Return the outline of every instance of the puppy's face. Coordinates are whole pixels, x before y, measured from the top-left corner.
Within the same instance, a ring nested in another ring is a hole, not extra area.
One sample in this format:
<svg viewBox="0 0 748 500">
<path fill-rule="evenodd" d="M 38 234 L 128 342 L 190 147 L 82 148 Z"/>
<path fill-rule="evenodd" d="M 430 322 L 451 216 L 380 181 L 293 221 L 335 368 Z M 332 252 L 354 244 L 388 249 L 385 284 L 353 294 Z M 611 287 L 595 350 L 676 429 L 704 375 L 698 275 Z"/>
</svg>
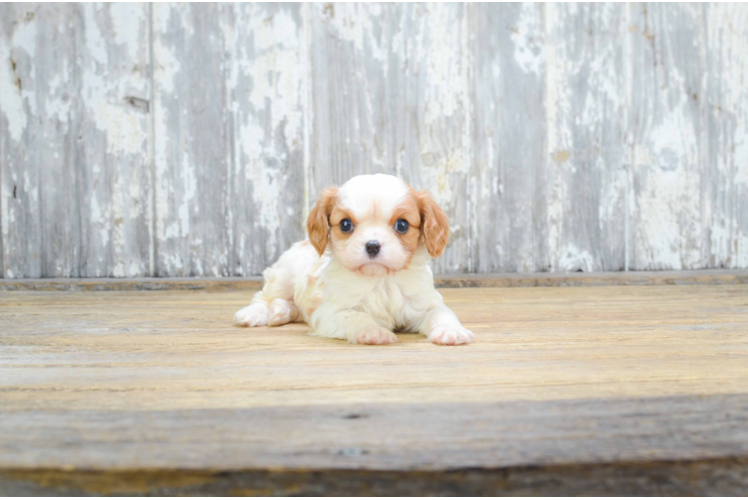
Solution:
<svg viewBox="0 0 748 500">
<path fill-rule="evenodd" d="M 317 203 L 310 213 L 307 224 L 310 241 L 321 255 L 329 244 L 333 253 L 347 269 L 368 276 L 381 276 L 407 268 L 414 254 L 420 245 L 425 245 L 432 258 L 441 255 L 447 243 L 449 232 L 448 220 L 443 211 L 426 192 L 416 192 L 400 179 L 392 176 L 378 174 L 354 177 L 339 188 L 332 187 L 324 190 Z"/>
</svg>

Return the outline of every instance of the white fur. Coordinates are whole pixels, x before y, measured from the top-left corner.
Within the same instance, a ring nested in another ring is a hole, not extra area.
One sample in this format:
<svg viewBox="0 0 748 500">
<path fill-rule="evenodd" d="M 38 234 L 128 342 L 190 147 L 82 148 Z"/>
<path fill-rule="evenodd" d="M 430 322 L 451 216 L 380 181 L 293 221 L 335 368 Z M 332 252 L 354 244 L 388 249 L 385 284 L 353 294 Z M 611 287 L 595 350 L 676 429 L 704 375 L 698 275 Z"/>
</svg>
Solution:
<svg viewBox="0 0 748 500">
<path fill-rule="evenodd" d="M 308 240 L 296 243 L 263 273 L 266 285 L 254 297 L 250 305 L 236 313 L 235 323 L 245 326 L 280 325 L 296 321 L 306 321 L 311 327 L 310 335 L 342 339 L 352 343 L 373 344 L 388 344 L 398 341 L 394 331 L 417 332 L 427 336 L 433 343 L 445 345 L 467 344 L 474 340 L 473 333 L 463 327 L 456 316 L 444 303 L 442 296 L 434 289 L 432 272 L 428 265 L 430 257 L 422 238 L 407 268 L 407 253 L 389 223 L 393 211 L 408 193 L 408 187 L 396 177 L 378 174 L 354 177 L 338 190 L 339 203 L 355 214 L 358 223 L 352 235 L 344 242 L 330 241 L 324 254 L 320 256 Z M 380 253 L 374 260 L 365 253 L 364 244 L 374 238 L 382 244 Z"/>
</svg>

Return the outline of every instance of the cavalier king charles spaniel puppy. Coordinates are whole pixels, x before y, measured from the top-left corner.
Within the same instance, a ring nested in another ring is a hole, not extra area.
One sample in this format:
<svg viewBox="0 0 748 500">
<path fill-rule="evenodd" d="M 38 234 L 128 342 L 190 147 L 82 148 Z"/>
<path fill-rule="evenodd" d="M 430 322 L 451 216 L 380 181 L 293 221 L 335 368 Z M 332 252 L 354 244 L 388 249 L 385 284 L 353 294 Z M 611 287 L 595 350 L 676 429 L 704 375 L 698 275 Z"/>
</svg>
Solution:
<svg viewBox="0 0 748 500">
<path fill-rule="evenodd" d="M 323 191 L 307 220 L 308 239 L 295 244 L 273 265 L 264 271 L 264 288 L 253 297 L 251 304 L 235 314 L 235 324 L 251 327 L 306 321 L 311 327 L 310 335 L 340 339 L 359 344 L 388 344 L 397 342 L 396 332 L 420 332 L 435 344 L 454 345 L 471 343 L 474 334 L 462 326 L 455 314 L 446 306 L 440 293 L 434 288 L 433 275 L 428 262 L 444 252 L 449 234 L 448 218 L 426 191 L 417 192 L 397 177 L 379 174 L 355 176 L 340 187 L 329 187 Z"/>
</svg>

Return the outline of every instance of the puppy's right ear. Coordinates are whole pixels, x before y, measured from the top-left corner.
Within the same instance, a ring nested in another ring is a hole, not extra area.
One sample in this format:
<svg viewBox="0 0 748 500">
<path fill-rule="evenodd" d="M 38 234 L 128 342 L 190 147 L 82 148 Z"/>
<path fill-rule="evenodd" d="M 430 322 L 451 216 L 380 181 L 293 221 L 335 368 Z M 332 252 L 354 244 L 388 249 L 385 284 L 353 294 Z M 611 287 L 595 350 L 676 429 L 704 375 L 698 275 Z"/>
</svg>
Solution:
<svg viewBox="0 0 748 500">
<path fill-rule="evenodd" d="M 329 231 L 329 218 L 333 208 L 338 189 L 334 185 L 323 190 L 316 204 L 310 212 L 307 221 L 307 229 L 310 241 L 321 256 L 324 252 L 328 243 Z"/>
</svg>

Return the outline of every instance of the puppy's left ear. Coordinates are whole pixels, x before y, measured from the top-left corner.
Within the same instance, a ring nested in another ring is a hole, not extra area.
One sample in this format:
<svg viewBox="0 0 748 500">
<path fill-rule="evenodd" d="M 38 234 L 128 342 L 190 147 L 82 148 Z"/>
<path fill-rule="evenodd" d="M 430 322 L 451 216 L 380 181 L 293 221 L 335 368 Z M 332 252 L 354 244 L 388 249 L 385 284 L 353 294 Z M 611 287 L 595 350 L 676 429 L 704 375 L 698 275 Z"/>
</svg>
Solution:
<svg viewBox="0 0 748 500">
<path fill-rule="evenodd" d="M 323 254 L 327 246 L 329 233 L 329 218 L 333 208 L 338 191 L 336 186 L 332 186 L 323 190 L 317 202 L 310 212 L 307 221 L 307 229 L 310 241 L 319 254 Z"/>
<path fill-rule="evenodd" d="M 421 227 L 427 249 L 432 258 L 439 257 L 445 249 L 448 241 L 450 231 L 448 218 L 442 209 L 433 199 L 427 191 L 423 191 L 418 194 L 419 206 L 421 214 Z"/>
</svg>

